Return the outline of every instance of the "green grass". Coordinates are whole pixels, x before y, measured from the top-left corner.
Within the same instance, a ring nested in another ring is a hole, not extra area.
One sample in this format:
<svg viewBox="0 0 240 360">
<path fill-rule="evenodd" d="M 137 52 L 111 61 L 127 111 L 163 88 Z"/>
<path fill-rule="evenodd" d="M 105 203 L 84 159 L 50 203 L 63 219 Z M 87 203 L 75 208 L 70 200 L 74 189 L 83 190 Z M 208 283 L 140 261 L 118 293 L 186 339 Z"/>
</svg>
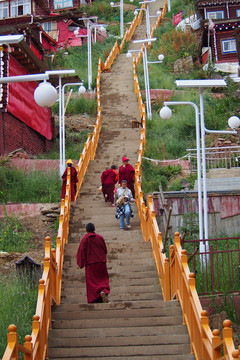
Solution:
<svg viewBox="0 0 240 360">
<path fill-rule="evenodd" d="M 5 211 L 5 216 L 0 222 L 0 251 L 7 252 L 25 252 L 30 248 L 35 246 L 31 243 L 32 233 L 26 230 L 22 225 L 19 219 L 13 215 L 8 216 Z"/>
<path fill-rule="evenodd" d="M 32 319 L 35 312 L 38 288 L 26 275 L 20 278 L 13 272 L 10 276 L 6 276 L 0 273 L 0 304 L 1 302 L 0 311 L 0 357 L 2 358 L 7 345 L 8 325 L 13 324 L 17 326 L 18 340 L 20 344 L 24 344 L 24 337 L 32 332 Z"/>
<path fill-rule="evenodd" d="M 27 172 L 6 166 L 0 166 L 0 178 L 1 186 L 0 199 L 0 203 L 15 202 L 46 203 L 60 202 L 61 180 L 59 177 L 58 170 L 44 173 L 40 171 L 33 171 Z"/>
</svg>

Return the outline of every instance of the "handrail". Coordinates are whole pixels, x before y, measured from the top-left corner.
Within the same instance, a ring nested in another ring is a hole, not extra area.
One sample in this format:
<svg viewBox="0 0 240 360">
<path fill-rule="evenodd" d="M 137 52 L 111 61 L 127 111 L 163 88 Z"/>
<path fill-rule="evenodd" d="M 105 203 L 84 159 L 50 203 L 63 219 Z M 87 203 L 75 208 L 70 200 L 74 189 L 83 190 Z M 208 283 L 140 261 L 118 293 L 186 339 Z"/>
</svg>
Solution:
<svg viewBox="0 0 240 360">
<path fill-rule="evenodd" d="M 171 294 L 172 298 L 177 298 L 180 302 L 183 313 L 183 321 L 187 325 L 191 341 L 192 349 L 198 359 L 210 360 L 225 359 L 229 360 L 238 358 L 240 351 L 235 349 L 233 341 L 231 323 L 230 319 L 223 322 L 223 339 L 220 338 L 220 331 L 215 328 L 212 332 L 209 326 L 209 320 L 207 315 L 207 311 L 203 310 L 199 298 L 196 288 L 195 274 L 190 272 L 188 265 L 187 250 L 183 250 L 180 243 L 180 236 L 178 232 L 175 232 L 174 245 L 170 245 L 170 262 L 171 284 Z M 221 351 L 225 357 L 222 357 Z"/>
<path fill-rule="evenodd" d="M 51 306 L 53 303 L 60 304 L 62 281 L 62 275 L 65 245 L 68 243 L 69 223 L 71 204 L 71 182 L 70 169 L 69 167 L 67 176 L 66 193 L 65 198 L 61 200 L 61 207 L 59 219 L 59 225 L 56 246 L 56 250 L 52 248 L 50 238 L 46 236 L 45 243 L 45 254 L 43 272 L 42 277 L 39 281 L 37 302 L 36 307 L 36 312 L 33 317 L 32 328 L 32 335 L 25 335 L 25 341 L 24 346 L 18 343 L 17 327 L 13 324 L 9 325 L 7 339 L 8 342 L 2 360 L 17 360 L 19 351 L 24 354 L 24 360 L 44 360 L 47 356 L 47 343 L 48 333 L 51 326 Z M 100 79 L 100 76 L 102 72 L 110 68 L 114 60 L 119 53 L 119 47 L 116 41 L 104 65 L 99 57 L 97 80 L 96 82 L 97 98 L 97 117 L 92 136 L 89 134 L 76 168 L 78 180 L 75 200 L 79 196 L 79 192 L 87 170 L 89 162 L 95 158 L 101 127 Z M 133 30 L 138 25 L 135 17 L 133 26 L 130 31 L 126 31 L 128 35 L 124 37 L 124 41 L 133 35 Z"/>
<path fill-rule="evenodd" d="M 154 256 L 164 299 L 170 301 L 170 286 L 171 288 L 171 299 L 179 299 L 183 314 L 183 321 L 187 326 L 191 341 L 191 349 L 198 360 L 231 360 L 240 358 L 240 348 L 235 350 L 232 334 L 231 321 L 226 319 L 223 323 L 223 338 L 221 341 L 220 331 L 216 329 L 212 331 L 209 326 L 209 320 L 206 311 L 202 309 L 198 294 L 196 290 L 194 274 L 190 273 L 186 251 L 181 249 L 179 233 L 175 233 L 175 245 L 170 245 L 170 264 L 168 259 L 161 251 L 163 246 L 162 241 L 162 237 L 157 224 L 151 196 L 148 197 L 148 203 L 146 207 L 141 186 L 141 168 L 142 160 L 146 138 L 146 122 L 145 107 L 142 101 L 141 93 L 136 72 L 136 68 L 141 60 L 142 54 L 141 50 L 135 59 L 133 55 L 134 90 L 137 95 L 142 125 L 138 158 L 135 168 L 135 184 L 136 202 L 138 209 L 143 236 L 145 241 L 151 241 Z M 159 26 L 162 16 L 166 11 L 166 0 L 164 10 L 154 27 L 154 29 Z M 222 358 L 222 351 L 224 355 Z"/>
</svg>

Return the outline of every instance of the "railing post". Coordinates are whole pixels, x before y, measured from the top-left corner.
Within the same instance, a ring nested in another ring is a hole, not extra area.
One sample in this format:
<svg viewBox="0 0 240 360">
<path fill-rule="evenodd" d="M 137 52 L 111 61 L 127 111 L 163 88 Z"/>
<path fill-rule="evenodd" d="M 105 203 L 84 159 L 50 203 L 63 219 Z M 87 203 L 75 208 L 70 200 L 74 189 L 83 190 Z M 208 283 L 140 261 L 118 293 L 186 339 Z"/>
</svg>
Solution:
<svg viewBox="0 0 240 360">
<path fill-rule="evenodd" d="M 212 333 L 213 334 L 212 343 L 212 359 L 215 360 L 216 360 L 221 357 L 221 349 L 220 345 L 218 348 L 217 345 L 221 343 L 220 331 L 218 329 L 214 329 Z"/>
<path fill-rule="evenodd" d="M 31 353 L 29 354 L 24 354 L 24 360 L 32 360 L 32 338 L 30 335 L 26 335 L 24 339 L 25 340 L 24 347 L 30 351 Z"/>
<path fill-rule="evenodd" d="M 8 326 L 8 330 L 9 332 L 7 336 L 8 346 L 9 346 L 13 349 L 12 354 L 12 358 L 18 359 L 18 334 L 16 333 L 17 327 L 13 324 L 12 324 Z"/>
</svg>

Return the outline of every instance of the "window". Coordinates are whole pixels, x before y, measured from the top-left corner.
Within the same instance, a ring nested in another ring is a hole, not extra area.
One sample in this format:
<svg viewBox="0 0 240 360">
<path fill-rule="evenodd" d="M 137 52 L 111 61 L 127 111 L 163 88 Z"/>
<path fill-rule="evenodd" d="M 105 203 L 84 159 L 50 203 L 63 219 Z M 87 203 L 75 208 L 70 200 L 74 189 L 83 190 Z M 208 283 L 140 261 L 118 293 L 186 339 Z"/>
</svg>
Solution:
<svg viewBox="0 0 240 360">
<path fill-rule="evenodd" d="M 46 22 L 42 24 L 42 27 L 45 32 L 49 32 L 52 31 L 52 22 Z"/>
<path fill-rule="evenodd" d="M 223 19 L 224 17 L 224 11 L 216 11 L 214 12 L 208 12 L 206 13 L 207 19 Z"/>
<path fill-rule="evenodd" d="M 11 16 L 18 16 L 27 14 L 31 14 L 31 1 L 29 0 L 13 0 L 15 1 L 11 1 Z"/>
<path fill-rule="evenodd" d="M 236 40 L 234 39 L 224 39 L 226 40 L 221 40 L 222 53 L 224 54 L 229 53 L 236 53 Z"/>
<path fill-rule="evenodd" d="M 54 9 L 65 8 L 69 7 L 73 7 L 73 0 L 54 0 Z"/>
<path fill-rule="evenodd" d="M 236 16 L 239 17 L 240 17 L 240 9 L 237 9 L 236 12 Z"/>
<path fill-rule="evenodd" d="M 9 3 L 5 1 L 1 1 L 0 4 L 0 19 L 9 17 Z"/>
</svg>

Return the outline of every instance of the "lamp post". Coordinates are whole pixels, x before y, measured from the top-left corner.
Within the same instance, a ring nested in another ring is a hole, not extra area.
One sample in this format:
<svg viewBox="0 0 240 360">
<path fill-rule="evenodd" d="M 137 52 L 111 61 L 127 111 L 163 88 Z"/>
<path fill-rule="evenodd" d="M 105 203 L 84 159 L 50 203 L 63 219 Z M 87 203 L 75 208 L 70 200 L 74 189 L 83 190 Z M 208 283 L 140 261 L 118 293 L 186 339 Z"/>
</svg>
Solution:
<svg viewBox="0 0 240 360">
<path fill-rule="evenodd" d="M 200 150 L 201 146 L 200 139 L 200 128 L 199 113 L 199 109 L 197 105 L 195 103 L 182 101 L 170 102 L 166 101 L 168 102 L 164 102 L 164 106 L 160 111 L 160 115 L 162 119 L 168 120 L 172 116 L 172 112 L 170 108 L 167 106 L 176 105 L 190 105 L 194 108 L 195 112 L 196 132 L 196 136 L 197 158 L 197 165 L 198 185 L 198 208 L 199 230 L 199 239 L 203 241 L 203 210 L 202 205 L 201 172 L 201 155 Z M 200 244 L 200 252 L 202 249 L 203 244 L 201 241 Z"/>
<path fill-rule="evenodd" d="M 123 38 L 124 28 L 123 12 L 123 0 L 120 0 L 120 5 L 114 5 L 114 2 L 111 2 L 110 5 L 112 8 L 116 7 L 120 7 L 120 37 Z"/>
<path fill-rule="evenodd" d="M 204 115 L 203 92 L 203 88 L 216 87 L 224 87 L 228 85 L 224 80 L 176 80 L 176 84 L 178 87 L 189 88 L 198 88 L 200 96 L 200 116 L 201 120 L 200 124 L 201 128 L 201 137 L 202 159 L 201 163 L 202 167 L 202 175 L 203 181 L 200 182 L 203 183 L 203 201 L 204 223 L 204 239 L 208 241 L 208 216 L 207 197 L 206 174 L 206 167 L 205 144 L 205 133 L 226 134 L 237 134 L 236 130 L 240 125 L 240 120 L 237 116 L 232 116 L 228 121 L 229 126 L 233 129 L 233 131 L 215 130 L 210 130 L 205 127 Z M 200 196 L 199 188 L 202 188 L 202 184 L 201 187 L 198 179 L 198 196 Z M 198 166 L 198 175 L 199 173 L 199 164 Z M 199 146 L 199 139 L 198 141 L 198 148 Z M 199 163 L 199 157 L 198 160 Z"/>
<path fill-rule="evenodd" d="M 91 19 L 97 19 L 97 17 L 90 17 L 88 18 L 80 18 L 77 20 L 87 20 L 87 35 L 78 35 L 78 31 L 77 28 L 74 32 L 75 36 L 78 37 L 87 37 L 87 41 L 88 57 L 88 90 L 91 91 L 92 87 L 92 54 L 91 45 L 92 41 L 91 36 L 93 27 L 95 30 L 99 27 L 101 31 L 105 31 L 104 25 L 100 24 L 93 23 L 92 24 Z M 95 33 L 95 39 L 96 37 L 96 31 Z"/>
<path fill-rule="evenodd" d="M 80 85 L 79 89 L 79 93 L 82 94 L 84 94 L 86 91 L 85 87 L 84 87 L 82 82 L 78 82 L 80 83 L 67 83 L 63 85 L 61 90 L 62 98 L 61 102 L 62 108 L 61 112 L 62 114 L 62 121 L 63 137 L 62 135 L 63 142 L 62 146 L 63 150 L 62 161 L 63 172 L 64 172 L 65 166 L 65 114 L 64 97 L 64 91 L 66 86 L 76 85 Z"/>
<path fill-rule="evenodd" d="M 141 9 L 146 11 L 146 18 L 147 34 L 147 38 L 150 38 L 151 29 L 150 26 L 150 16 L 151 18 L 149 11 L 149 3 L 152 3 L 156 1 L 157 0 L 150 0 L 148 1 L 142 1 L 138 3 L 141 4 L 146 4 L 146 9 Z M 134 13 L 136 16 L 135 12 Z"/>
<path fill-rule="evenodd" d="M 123 0 L 120 0 L 120 5 L 115 5 L 114 2 L 110 2 L 110 6 L 113 8 L 116 7 L 120 7 L 120 37 L 123 38 L 124 28 L 124 23 L 123 8 Z M 132 2 L 135 0 L 130 0 L 130 2 Z"/>
<path fill-rule="evenodd" d="M 148 64 L 162 63 L 164 56 L 165 55 L 161 54 L 158 57 L 159 61 L 148 61 L 147 54 L 147 50 L 146 43 L 150 43 L 157 40 L 155 39 L 157 38 L 151 38 L 147 39 L 142 39 L 133 41 L 133 43 L 143 43 L 144 47 L 144 50 L 142 51 L 143 55 L 143 63 L 144 71 L 145 87 L 146 99 L 147 115 L 150 120 L 152 120 L 151 101 L 150 89 L 149 80 Z"/>
<path fill-rule="evenodd" d="M 61 75 L 67 75 L 74 74 L 76 70 L 52 70 L 44 72 L 49 76 L 53 75 L 58 75 L 59 85 L 58 84 L 59 106 L 59 153 L 60 159 L 59 170 L 60 178 L 64 172 L 65 168 L 65 127 L 63 118 L 62 105 L 62 86 Z"/>
<path fill-rule="evenodd" d="M 57 91 L 51 84 L 46 82 L 51 75 L 59 75 L 59 147 L 60 155 L 59 168 L 60 178 L 63 173 L 65 168 L 65 160 L 63 163 L 63 158 L 65 159 L 65 131 L 62 120 L 62 107 L 61 84 L 61 74 L 71 74 L 75 73 L 75 70 L 54 70 L 52 71 L 47 71 L 44 73 L 40 74 L 24 75 L 18 76 L 4 77 L 0 78 L 0 84 L 9 83 L 21 82 L 34 81 L 39 81 L 43 80 L 44 82 L 39 84 L 34 93 L 34 98 L 36 102 L 39 106 L 46 107 L 52 107 L 57 100 Z"/>
</svg>

